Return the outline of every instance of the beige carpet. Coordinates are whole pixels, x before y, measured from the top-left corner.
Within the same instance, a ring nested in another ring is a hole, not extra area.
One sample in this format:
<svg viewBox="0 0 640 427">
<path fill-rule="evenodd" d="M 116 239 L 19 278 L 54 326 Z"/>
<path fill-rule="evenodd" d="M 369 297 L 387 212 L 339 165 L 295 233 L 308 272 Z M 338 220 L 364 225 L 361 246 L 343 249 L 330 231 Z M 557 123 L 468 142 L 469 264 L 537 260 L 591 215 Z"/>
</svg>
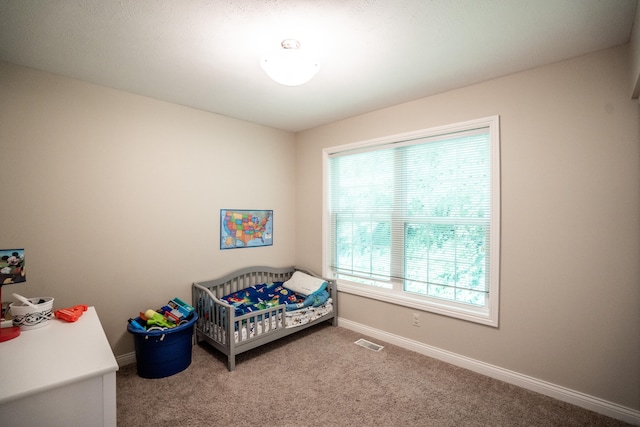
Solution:
<svg viewBox="0 0 640 427">
<path fill-rule="evenodd" d="M 137 376 L 135 364 L 121 368 L 117 375 L 117 413 L 119 426 L 379 426 L 623 426 L 627 424 L 395 346 L 364 337 L 385 346 L 379 353 L 355 345 L 354 341 L 363 336 L 347 329 L 321 324 L 308 330 L 238 356 L 236 371 L 227 372 L 225 358 L 205 343 L 194 346 L 191 366 L 181 373 L 163 379 L 144 379 Z"/>
</svg>

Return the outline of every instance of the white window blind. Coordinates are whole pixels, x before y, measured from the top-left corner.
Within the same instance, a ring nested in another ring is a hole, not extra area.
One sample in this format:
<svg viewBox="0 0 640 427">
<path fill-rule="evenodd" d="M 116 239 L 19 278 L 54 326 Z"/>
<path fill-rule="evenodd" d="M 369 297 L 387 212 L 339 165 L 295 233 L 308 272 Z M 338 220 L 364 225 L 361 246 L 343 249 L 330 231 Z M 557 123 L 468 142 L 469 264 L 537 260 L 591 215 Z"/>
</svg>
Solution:
<svg viewBox="0 0 640 427">
<path fill-rule="evenodd" d="M 351 149 L 338 150 L 328 154 L 329 225 L 328 230 L 329 258 L 328 267 L 335 277 L 353 282 L 421 297 L 481 308 L 488 307 L 491 288 L 492 201 L 496 200 L 492 184 L 492 143 L 491 126 L 475 126 L 416 138 L 398 140 Z"/>
</svg>

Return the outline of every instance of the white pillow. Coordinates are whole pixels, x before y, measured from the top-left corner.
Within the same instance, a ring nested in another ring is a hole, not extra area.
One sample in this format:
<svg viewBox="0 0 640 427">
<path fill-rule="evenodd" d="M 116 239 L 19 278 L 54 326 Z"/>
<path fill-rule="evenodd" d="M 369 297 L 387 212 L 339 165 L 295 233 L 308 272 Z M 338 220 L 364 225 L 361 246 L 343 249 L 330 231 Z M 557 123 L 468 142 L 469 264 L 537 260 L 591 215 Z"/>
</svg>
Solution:
<svg viewBox="0 0 640 427">
<path fill-rule="evenodd" d="M 307 296 L 315 292 L 320 289 L 325 282 L 324 279 L 314 277 L 299 271 L 295 271 L 291 278 L 283 283 L 283 286 L 293 291 Z"/>
</svg>

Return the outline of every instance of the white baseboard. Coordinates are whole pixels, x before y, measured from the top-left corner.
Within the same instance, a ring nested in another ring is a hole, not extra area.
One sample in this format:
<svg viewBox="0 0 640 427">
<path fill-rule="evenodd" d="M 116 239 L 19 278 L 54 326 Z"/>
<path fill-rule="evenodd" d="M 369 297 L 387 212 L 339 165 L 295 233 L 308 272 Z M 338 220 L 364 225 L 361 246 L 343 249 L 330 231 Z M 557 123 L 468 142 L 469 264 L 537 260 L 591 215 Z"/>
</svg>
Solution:
<svg viewBox="0 0 640 427">
<path fill-rule="evenodd" d="M 573 390 L 509 370 L 412 340 L 345 319 L 338 317 L 338 325 L 345 328 L 386 342 L 484 375 L 575 405 L 634 425 L 640 425 L 640 411 L 636 410 Z"/>
<path fill-rule="evenodd" d="M 116 357 L 116 361 L 119 367 L 121 367 L 136 363 L 136 357 L 135 352 L 131 352 Z"/>
</svg>

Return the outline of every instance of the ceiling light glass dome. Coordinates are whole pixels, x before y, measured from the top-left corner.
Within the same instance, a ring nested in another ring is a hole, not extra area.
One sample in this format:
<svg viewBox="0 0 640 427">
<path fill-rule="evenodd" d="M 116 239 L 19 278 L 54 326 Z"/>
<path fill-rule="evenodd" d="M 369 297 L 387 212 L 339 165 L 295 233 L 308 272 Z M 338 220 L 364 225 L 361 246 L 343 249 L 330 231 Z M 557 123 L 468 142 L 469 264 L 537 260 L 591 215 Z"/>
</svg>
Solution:
<svg viewBox="0 0 640 427">
<path fill-rule="evenodd" d="M 300 49 L 300 44 L 297 40 L 287 39 L 282 42 L 282 48 L 270 54 L 264 56 L 261 60 L 260 65 L 268 76 L 278 83 L 289 86 L 295 86 L 303 84 L 312 79 L 317 73 L 319 69 L 319 62 Z"/>
</svg>

